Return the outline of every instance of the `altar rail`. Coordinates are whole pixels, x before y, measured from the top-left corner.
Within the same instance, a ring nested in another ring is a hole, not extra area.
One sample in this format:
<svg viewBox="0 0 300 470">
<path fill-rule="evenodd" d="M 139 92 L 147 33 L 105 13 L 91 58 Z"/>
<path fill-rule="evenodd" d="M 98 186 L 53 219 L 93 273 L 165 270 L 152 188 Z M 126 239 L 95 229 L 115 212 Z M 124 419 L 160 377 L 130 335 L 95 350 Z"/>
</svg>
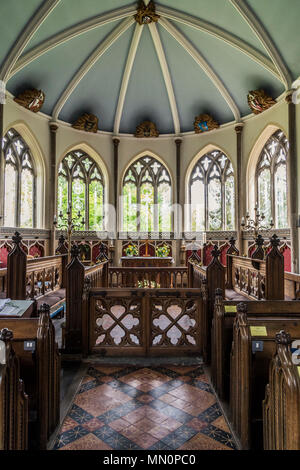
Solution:
<svg viewBox="0 0 300 470">
<path fill-rule="evenodd" d="M 12 347 L 13 332 L 5 328 L 0 331 L 0 342 L 3 348 L 1 353 L 2 359 L 0 366 L 0 450 L 26 450 L 28 441 L 28 398 L 24 391 L 24 387 L 23 382 L 20 378 L 20 367 L 19 360 Z"/>
<path fill-rule="evenodd" d="M 88 331 L 83 332 L 84 354 L 98 353 L 102 356 L 118 356 L 129 355 L 142 356 L 201 355 L 203 348 L 203 316 L 206 310 L 205 305 L 205 300 L 198 289 L 110 289 L 87 289 L 83 300 L 85 305 L 84 311 L 87 319 Z"/>
<path fill-rule="evenodd" d="M 7 270 L 6 268 L 2 268 L 1 270 L 0 268 L 0 298 L 4 297 L 6 296 L 6 292 L 7 274 Z"/>
<path fill-rule="evenodd" d="M 121 288 L 132 287 L 159 288 L 181 288 L 188 287 L 188 269 L 185 267 L 146 267 L 148 268 L 140 267 L 109 267 L 109 286 Z"/>
<path fill-rule="evenodd" d="M 241 294 L 251 299 L 260 300 L 284 300 L 284 258 L 278 249 L 279 239 L 274 235 L 270 240 L 271 244 L 271 248 L 265 260 L 248 258 L 239 256 L 227 255 L 227 288 L 232 289 Z"/>
<path fill-rule="evenodd" d="M 66 352 L 71 353 L 82 353 L 83 347 L 83 343 L 82 339 L 86 336 L 88 331 L 86 313 L 84 309 L 85 305 L 83 300 L 86 295 L 86 290 L 92 287 L 107 287 L 108 283 L 108 260 L 93 266 L 85 267 L 79 259 L 80 251 L 78 245 L 73 245 L 71 251 L 71 260 L 66 269 L 66 317 L 65 336 Z"/>
<path fill-rule="evenodd" d="M 299 366 L 294 364 L 291 349 L 291 336 L 284 331 L 282 331 L 276 335 L 277 351 L 270 364 L 269 373 L 269 382 L 266 388 L 266 393 L 263 405 L 264 450 L 300 450 L 300 379 Z"/>
</svg>

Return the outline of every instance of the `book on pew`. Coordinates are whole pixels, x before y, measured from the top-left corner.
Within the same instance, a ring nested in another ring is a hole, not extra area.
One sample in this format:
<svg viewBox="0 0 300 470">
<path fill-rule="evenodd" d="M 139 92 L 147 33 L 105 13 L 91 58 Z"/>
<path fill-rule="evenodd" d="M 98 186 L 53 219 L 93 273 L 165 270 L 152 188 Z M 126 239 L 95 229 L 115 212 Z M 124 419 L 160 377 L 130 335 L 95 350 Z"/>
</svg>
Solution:
<svg viewBox="0 0 300 470">
<path fill-rule="evenodd" d="M 9 316 L 17 317 L 21 317 L 28 308 L 32 305 L 33 301 L 24 300 L 20 300 L 2 299 L 0 305 L 0 316 L 3 317 L 11 317 Z"/>
</svg>

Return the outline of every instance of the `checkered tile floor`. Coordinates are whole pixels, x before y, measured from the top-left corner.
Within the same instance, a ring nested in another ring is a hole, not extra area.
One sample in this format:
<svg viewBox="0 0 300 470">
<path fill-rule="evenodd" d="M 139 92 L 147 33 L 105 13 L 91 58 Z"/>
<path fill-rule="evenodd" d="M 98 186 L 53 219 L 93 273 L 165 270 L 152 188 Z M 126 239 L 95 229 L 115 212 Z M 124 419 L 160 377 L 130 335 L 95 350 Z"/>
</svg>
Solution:
<svg viewBox="0 0 300 470">
<path fill-rule="evenodd" d="M 61 450 L 128 450 L 132 449 L 165 450 L 230 450 L 235 449 L 235 444 L 202 367 L 140 367 L 126 366 L 120 367 L 97 365 L 92 365 L 83 380 L 70 411 L 64 422 L 54 448 Z"/>
</svg>

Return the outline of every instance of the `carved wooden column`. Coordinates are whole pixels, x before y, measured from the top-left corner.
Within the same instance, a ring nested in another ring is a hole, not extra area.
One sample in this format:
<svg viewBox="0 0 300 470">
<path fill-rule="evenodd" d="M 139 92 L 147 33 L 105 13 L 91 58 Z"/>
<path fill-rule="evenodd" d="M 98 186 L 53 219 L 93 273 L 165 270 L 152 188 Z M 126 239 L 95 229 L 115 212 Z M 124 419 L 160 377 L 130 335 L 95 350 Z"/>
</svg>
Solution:
<svg viewBox="0 0 300 470">
<path fill-rule="evenodd" d="M 297 170 L 297 144 L 296 121 L 296 105 L 293 103 L 292 98 L 293 93 L 291 92 L 286 95 L 286 100 L 288 104 L 288 121 L 289 137 L 288 135 L 289 143 L 289 155 L 287 167 L 288 195 L 289 219 L 290 232 L 292 252 L 292 271 L 299 274 L 299 255 L 298 232 L 298 193 Z"/>
<path fill-rule="evenodd" d="M 246 194 L 244 189 L 244 185 L 242 183 L 242 138 L 243 124 L 239 123 L 235 128 L 237 148 L 237 165 L 236 188 L 236 199 L 235 197 L 236 205 L 236 211 L 235 209 L 236 217 L 237 238 L 237 242 L 238 248 L 240 253 L 243 253 L 243 244 L 241 226 L 241 221 L 243 214 L 243 205 L 245 200 Z"/>
<path fill-rule="evenodd" d="M 49 223 L 51 232 L 50 241 L 50 248 L 49 246 L 50 255 L 55 255 L 55 230 L 53 224 L 54 216 L 56 212 L 56 193 L 57 195 L 56 186 L 56 138 L 58 127 L 57 123 L 49 122 L 50 132 L 50 165 L 49 184 L 50 182 L 49 188 L 51 192 L 49 199 Z"/>
<path fill-rule="evenodd" d="M 4 157 L 2 148 L 2 144 L 4 135 L 4 104 L 0 102 L 0 226 L 4 225 L 4 166 L 5 168 L 4 161 Z"/>
</svg>

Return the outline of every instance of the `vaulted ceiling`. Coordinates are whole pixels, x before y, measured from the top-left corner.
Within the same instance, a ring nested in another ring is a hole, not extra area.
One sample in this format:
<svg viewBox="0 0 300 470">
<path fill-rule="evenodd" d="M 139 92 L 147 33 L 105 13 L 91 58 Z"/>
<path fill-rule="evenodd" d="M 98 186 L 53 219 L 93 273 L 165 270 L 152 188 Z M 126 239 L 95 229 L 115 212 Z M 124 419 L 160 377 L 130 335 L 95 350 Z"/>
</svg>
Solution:
<svg viewBox="0 0 300 470">
<path fill-rule="evenodd" d="M 160 16 L 159 22 L 141 26 L 133 19 L 138 3 L 121 0 L 1 0 L 0 5 L 0 78 L 7 83 L 7 88 L 14 96 L 26 88 L 42 89 L 47 96 L 42 111 L 56 119 L 72 122 L 85 111 L 99 116 L 99 129 L 116 133 L 134 133 L 137 125 L 144 120 L 154 121 L 162 134 L 177 134 L 193 130 L 194 117 L 201 113 L 209 113 L 222 124 L 231 121 L 238 121 L 249 112 L 246 95 L 250 90 L 262 88 L 276 98 L 291 87 L 292 83 L 300 74 L 299 47 L 299 34 L 300 0 L 161 0 L 156 5 L 156 11 Z"/>
</svg>

